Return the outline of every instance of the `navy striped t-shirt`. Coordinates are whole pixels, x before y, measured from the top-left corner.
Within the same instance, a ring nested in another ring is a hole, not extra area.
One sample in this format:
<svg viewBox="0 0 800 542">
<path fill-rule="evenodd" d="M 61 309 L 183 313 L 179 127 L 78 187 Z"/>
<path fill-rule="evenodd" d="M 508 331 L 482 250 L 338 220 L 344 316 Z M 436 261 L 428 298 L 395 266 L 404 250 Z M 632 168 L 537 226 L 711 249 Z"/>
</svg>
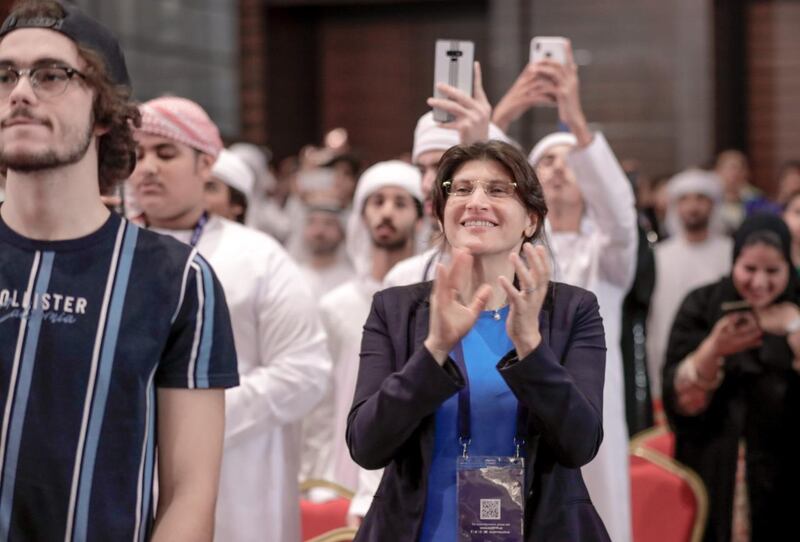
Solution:
<svg viewBox="0 0 800 542">
<path fill-rule="evenodd" d="M 113 214 L 99 230 L 83 238 L 63 241 L 34 241 L 14 233 L 0 219 L 0 409 L 0 541 L 138 541 L 150 538 L 153 510 L 152 489 L 156 451 L 157 387 L 192 388 L 230 387 L 238 384 L 234 343 L 224 294 L 208 263 L 191 248 L 172 239 L 141 229 Z"/>
</svg>

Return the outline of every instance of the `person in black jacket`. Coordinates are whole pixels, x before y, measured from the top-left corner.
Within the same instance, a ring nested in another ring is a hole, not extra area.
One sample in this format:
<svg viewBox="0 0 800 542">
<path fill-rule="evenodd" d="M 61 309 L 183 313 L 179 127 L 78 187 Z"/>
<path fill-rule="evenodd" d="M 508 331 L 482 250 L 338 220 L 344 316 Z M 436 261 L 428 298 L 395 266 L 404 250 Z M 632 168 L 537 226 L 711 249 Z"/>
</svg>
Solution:
<svg viewBox="0 0 800 542">
<path fill-rule="evenodd" d="M 438 264 L 434 281 L 385 290 L 376 294 L 364 331 L 356 390 L 347 425 L 347 442 L 353 459 L 367 469 L 387 469 L 357 536 L 357 541 L 459 541 L 455 464 L 468 445 L 470 455 L 514 456 L 516 443 L 525 462 L 523 540 L 607 541 L 608 535 L 590 500 L 579 469 L 595 456 L 602 440 L 602 405 L 605 356 L 604 332 L 595 296 L 586 290 L 549 281 L 550 263 L 544 247 L 531 245 L 541 240 L 546 209 L 539 182 L 523 155 L 511 145 L 495 141 L 452 147 L 442 158 L 433 190 L 434 213 L 452 257 L 448 265 Z M 460 439 L 464 412 L 458 404 L 468 386 L 470 440 Z"/>
<path fill-rule="evenodd" d="M 744 447 L 751 538 L 754 542 L 786 539 L 784 534 L 795 531 L 796 493 L 800 483 L 800 438 L 796 429 L 800 418 L 800 307 L 800 284 L 791 264 L 789 231 L 781 219 L 771 215 L 755 215 L 745 221 L 735 235 L 732 276 L 693 291 L 685 298 L 673 324 L 663 374 L 664 408 L 676 435 L 676 458 L 698 472 L 708 488 L 710 506 L 705 541 L 721 542 L 731 540 L 737 465 L 740 447 Z"/>
</svg>

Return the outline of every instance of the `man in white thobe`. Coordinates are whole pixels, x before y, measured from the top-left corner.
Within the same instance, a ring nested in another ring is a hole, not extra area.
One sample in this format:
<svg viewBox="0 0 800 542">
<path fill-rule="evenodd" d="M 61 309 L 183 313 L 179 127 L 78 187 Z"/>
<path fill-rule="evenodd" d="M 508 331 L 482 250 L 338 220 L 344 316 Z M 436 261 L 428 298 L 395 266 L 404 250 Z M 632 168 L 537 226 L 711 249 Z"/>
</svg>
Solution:
<svg viewBox="0 0 800 542">
<path fill-rule="evenodd" d="M 655 246 L 654 250 L 656 279 L 649 310 L 647 325 L 648 332 L 646 341 L 648 368 L 653 400 L 661 400 L 661 371 L 664 363 L 669 336 L 674 318 L 685 296 L 692 290 L 702 285 L 713 282 L 730 272 L 733 246 L 730 238 L 716 233 L 713 228 L 722 198 L 721 182 L 715 173 L 692 168 L 674 176 L 666 185 L 669 199 L 668 220 L 676 225 L 676 231 L 671 237 Z"/>
<path fill-rule="evenodd" d="M 320 298 L 345 282 L 353 278 L 354 270 L 344 250 L 345 232 L 345 212 L 334 203 L 327 204 L 319 203 L 308 207 L 305 216 L 305 222 L 302 235 L 304 242 L 302 254 L 298 255 L 297 262 L 316 299 Z"/>
<path fill-rule="evenodd" d="M 328 337 L 329 350 L 334 363 L 334 376 L 331 394 L 317 410 L 324 411 L 331 427 L 330 448 L 323 472 L 315 476 L 330 480 L 349 488 L 356 489 L 359 468 L 351 458 L 344 439 L 347 417 L 352 403 L 358 371 L 362 330 L 370 310 L 373 296 L 381 287 L 381 283 L 386 273 L 395 263 L 414 254 L 416 232 L 419 228 L 422 211 L 421 177 L 417 168 L 401 161 L 388 161 L 373 165 L 364 172 L 359 181 L 347 227 L 347 249 L 356 269 L 354 278 L 325 295 L 320 302 L 320 311 Z"/>
<path fill-rule="evenodd" d="M 215 539 L 220 542 L 300 541 L 299 498 L 297 480 L 300 458 L 300 420 L 329 388 L 331 363 L 325 347 L 325 336 L 312 298 L 298 281 L 299 270 L 278 243 L 267 235 L 206 212 L 203 187 L 222 145 L 216 126 L 198 104 L 178 97 L 162 97 L 142 104 L 142 126 L 135 131 L 139 159 L 130 181 L 149 227 L 194 246 L 210 263 L 221 281 L 229 307 L 239 363 L 240 386 L 226 395 L 225 443 L 216 514 Z"/>
<path fill-rule="evenodd" d="M 555 269 L 554 280 L 585 288 L 593 292 L 597 297 L 604 324 L 607 348 L 603 403 L 604 439 L 596 457 L 581 470 L 592 501 L 614 542 L 630 542 L 632 537 L 628 451 L 628 434 L 625 410 L 621 339 L 622 302 L 634 279 L 638 238 L 634 195 L 629 182 L 603 135 L 590 131 L 581 107 L 577 69 L 569 47 L 566 65 L 546 61 L 530 65 L 526 69 L 534 86 L 526 97 L 531 105 L 546 104 L 557 105 L 560 120 L 571 131 L 551 134 L 536 144 L 529 157 L 542 185 L 548 209 L 547 231 L 554 258 Z"/>
</svg>

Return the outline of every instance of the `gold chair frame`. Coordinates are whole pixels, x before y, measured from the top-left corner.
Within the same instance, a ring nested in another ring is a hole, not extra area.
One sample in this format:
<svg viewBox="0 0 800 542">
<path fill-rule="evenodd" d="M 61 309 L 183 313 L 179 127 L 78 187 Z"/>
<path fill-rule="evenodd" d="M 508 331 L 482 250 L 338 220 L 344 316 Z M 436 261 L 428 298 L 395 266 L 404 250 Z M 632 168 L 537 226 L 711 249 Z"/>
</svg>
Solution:
<svg viewBox="0 0 800 542">
<path fill-rule="evenodd" d="M 639 440 L 637 445 L 632 439 L 631 444 L 631 454 L 664 469 L 685 481 L 693 493 L 697 503 L 697 509 L 690 537 L 690 542 L 701 542 L 704 535 L 708 513 L 708 495 L 704 484 L 696 472 L 679 462 L 661 453 L 641 445 Z M 636 435 L 638 438 L 642 433 Z"/>
<path fill-rule="evenodd" d="M 637 448 L 647 448 L 644 444 L 647 440 L 664 435 L 670 432 L 670 428 L 665 425 L 657 425 L 643 430 L 635 434 L 630 440 L 629 448 L 632 454 Z"/>
<path fill-rule="evenodd" d="M 342 527 L 324 533 L 306 541 L 307 542 L 349 542 L 353 540 L 358 529 L 351 527 Z"/>
</svg>

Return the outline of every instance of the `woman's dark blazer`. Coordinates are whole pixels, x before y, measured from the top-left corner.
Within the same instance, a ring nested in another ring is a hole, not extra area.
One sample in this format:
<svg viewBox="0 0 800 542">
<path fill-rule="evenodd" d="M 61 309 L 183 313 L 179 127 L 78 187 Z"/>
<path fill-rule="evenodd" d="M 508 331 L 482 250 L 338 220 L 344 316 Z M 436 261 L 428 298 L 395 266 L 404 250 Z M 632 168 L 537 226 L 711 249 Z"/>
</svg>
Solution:
<svg viewBox="0 0 800 542">
<path fill-rule="evenodd" d="M 602 404 L 605 358 L 604 331 L 595 296 L 584 289 L 551 282 L 540 317 L 541 345 L 521 361 L 511 352 L 498 362 L 498 370 L 518 400 L 528 407 L 526 458 L 526 480 L 525 541 L 608 541 L 608 535 L 589 497 L 579 469 L 594 457 L 602 441 Z M 357 542 L 412 542 L 419 538 L 435 436 L 434 420 L 437 409 L 464 385 L 464 379 L 452 358 L 440 367 L 422 344 L 428 334 L 430 282 L 384 290 L 376 294 L 363 333 L 359 373 L 353 404 L 348 419 L 346 438 L 352 458 L 366 469 L 387 469 L 356 538 Z"/>
</svg>

